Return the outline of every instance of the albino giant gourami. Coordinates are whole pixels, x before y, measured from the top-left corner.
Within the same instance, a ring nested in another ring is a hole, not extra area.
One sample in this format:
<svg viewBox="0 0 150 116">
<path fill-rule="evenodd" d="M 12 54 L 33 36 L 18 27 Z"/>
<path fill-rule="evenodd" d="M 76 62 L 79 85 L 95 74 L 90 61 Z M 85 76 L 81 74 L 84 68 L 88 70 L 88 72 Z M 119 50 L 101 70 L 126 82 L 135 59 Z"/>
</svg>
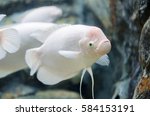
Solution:
<svg viewBox="0 0 150 116">
<path fill-rule="evenodd" d="M 103 65 L 107 65 L 109 64 L 109 60 L 107 55 L 106 54 L 110 51 L 111 47 L 110 41 L 108 40 L 100 28 L 92 26 L 78 25 L 71 25 L 59 29 L 57 30 L 48 37 L 42 46 L 35 48 L 27 50 L 25 59 L 28 65 L 31 70 L 30 75 L 33 75 L 37 70 L 37 78 L 42 82 L 45 84 L 50 85 L 56 84 L 64 80 L 71 78 L 79 73 L 80 71 L 84 69 L 81 79 L 81 83 L 84 75 L 85 71 L 88 71 L 91 76 L 93 85 L 92 85 L 94 88 L 93 74 L 91 68 L 92 64 L 96 62 L 97 63 Z M 94 91 L 92 95 L 94 99 Z"/>
</svg>

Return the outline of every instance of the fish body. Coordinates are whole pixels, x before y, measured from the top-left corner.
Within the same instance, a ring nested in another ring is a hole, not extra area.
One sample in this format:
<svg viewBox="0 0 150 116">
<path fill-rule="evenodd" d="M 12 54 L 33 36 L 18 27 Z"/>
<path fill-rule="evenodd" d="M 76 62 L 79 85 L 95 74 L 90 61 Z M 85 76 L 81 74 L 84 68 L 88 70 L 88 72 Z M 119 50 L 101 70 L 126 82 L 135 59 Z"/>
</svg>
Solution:
<svg viewBox="0 0 150 116">
<path fill-rule="evenodd" d="M 7 26 L 0 30 L 0 32 L 1 38 L 0 36 L 0 41 L 2 41 L 0 45 L 0 56 L 2 55 L 1 59 L 0 60 L 0 78 L 7 76 L 7 75 L 22 69 L 26 68 L 27 66 L 25 62 L 25 54 L 26 50 L 31 48 L 38 47 L 42 44 L 42 42 L 36 39 L 34 39 L 34 37 L 38 37 L 44 40 L 50 33 L 56 29 L 57 25 L 58 24 L 48 23 L 20 23 L 22 24 L 10 25 L 12 26 Z M 1 54 L 5 52 L 5 55 Z M 7 40 L 9 37 L 10 39 Z M 6 40 L 8 42 L 5 42 Z M 15 47 L 14 48 L 14 49 L 11 48 Z M 15 44 L 14 42 L 15 39 Z"/>
<path fill-rule="evenodd" d="M 45 7 L 41 7 L 30 10 L 26 12 L 24 17 L 23 17 L 21 21 L 22 23 L 31 22 L 52 22 L 62 15 L 62 10 L 59 8 L 55 6 L 43 6 Z"/>
<path fill-rule="evenodd" d="M 77 74 L 83 69 L 89 68 L 94 63 L 102 56 L 106 54 L 110 51 L 111 46 L 110 42 L 106 37 L 100 28 L 94 27 L 95 26 L 77 25 L 69 25 L 71 26 L 64 27 L 56 31 L 49 36 L 46 40 L 43 45 L 38 48 L 27 50 L 25 59 L 27 63 L 31 70 L 31 75 L 33 75 L 37 70 L 37 78 L 42 82 L 45 84 L 51 85 L 59 83 L 61 81 L 71 78 Z M 104 58 L 104 60 L 109 60 Z"/>
</svg>

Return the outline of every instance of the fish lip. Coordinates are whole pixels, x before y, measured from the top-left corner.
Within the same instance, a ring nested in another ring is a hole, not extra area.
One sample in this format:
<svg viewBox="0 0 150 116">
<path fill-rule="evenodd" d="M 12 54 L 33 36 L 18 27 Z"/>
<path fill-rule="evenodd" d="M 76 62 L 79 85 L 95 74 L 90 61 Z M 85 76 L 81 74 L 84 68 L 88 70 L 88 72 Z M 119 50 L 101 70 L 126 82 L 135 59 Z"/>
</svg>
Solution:
<svg viewBox="0 0 150 116">
<path fill-rule="evenodd" d="M 107 47 L 105 48 L 106 50 L 104 50 L 106 52 L 106 55 L 111 50 L 111 44 L 109 40 L 104 40 L 100 42 L 96 50 L 97 54 L 99 54 L 102 51 L 100 50 L 102 45 L 107 43 Z M 103 50 L 102 50 L 103 51 Z"/>
<path fill-rule="evenodd" d="M 97 51 L 101 45 L 105 43 L 109 43 L 111 42 L 108 40 L 104 40 L 100 42 L 97 48 Z M 111 45 L 112 44 L 110 44 L 110 45 Z"/>
</svg>

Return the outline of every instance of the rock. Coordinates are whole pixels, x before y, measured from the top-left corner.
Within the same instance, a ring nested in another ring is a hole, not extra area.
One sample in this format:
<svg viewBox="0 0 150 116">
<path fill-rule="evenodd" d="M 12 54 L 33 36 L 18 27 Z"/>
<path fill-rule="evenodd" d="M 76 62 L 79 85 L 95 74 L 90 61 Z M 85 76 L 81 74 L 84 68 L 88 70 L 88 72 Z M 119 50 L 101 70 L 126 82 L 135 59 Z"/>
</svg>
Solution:
<svg viewBox="0 0 150 116">
<path fill-rule="evenodd" d="M 10 84 L 10 85 L 4 88 L 3 89 L 3 94 L 1 96 L 2 99 L 9 99 L 16 98 L 20 96 L 24 96 L 28 95 L 33 94 L 37 91 L 36 90 L 34 87 L 30 87 L 26 85 L 21 84 L 17 84 L 13 85 L 15 84 Z"/>
<path fill-rule="evenodd" d="M 8 98 L 17 98 L 19 96 L 23 96 L 31 94 L 33 94 L 37 91 L 37 87 L 35 87 L 33 81 L 31 86 L 28 81 L 29 81 L 29 79 L 26 72 L 24 71 L 20 71 L 18 72 L 17 72 L 13 74 L 6 76 L 8 77 L 2 78 L 0 80 L 0 90 L 1 94 L 0 97 L 3 98 L 7 99 Z M 30 80 L 31 82 L 31 79 Z M 26 83 L 27 82 L 29 83 Z"/>
<path fill-rule="evenodd" d="M 150 15 L 150 9 L 149 11 L 150 7 L 150 0 L 134 0 L 135 7 L 134 5 L 135 9 L 135 12 L 139 13 L 137 14 L 137 18 L 139 18 L 139 23 L 140 21 L 141 27 L 142 27 L 149 17 Z"/>
<path fill-rule="evenodd" d="M 12 94 L 14 93 L 7 92 L 1 95 L 1 99 L 12 99 L 16 98 L 16 95 Z"/>
<path fill-rule="evenodd" d="M 140 39 L 139 44 L 139 56 L 140 64 L 143 70 L 142 76 L 136 87 L 134 94 L 134 98 L 142 99 L 146 98 L 150 98 L 150 18 L 149 18 L 144 25 L 142 30 Z"/>
<path fill-rule="evenodd" d="M 38 91 L 35 95 L 31 95 L 23 97 L 19 97 L 19 99 L 79 99 L 80 97 L 78 93 L 72 91 L 62 90 L 48 90 L 44 91 Z"/>
<path fill-rule="evenodd" d="M 130 78 L 126 79 L 121 81 L 119 81 L 115 84 L 115 88 L 114 95 L 113 94 L 112 99 L 117 99 L 115 98 L 123 99 L 127 99 L 129 96 L 129 90 L 128 92 L 129 88 Z"/>
<path fill-rule="evenodd" d="M 112 26 L 110 18 L 110 10 L 109 3 L 110 5 L 110 0 L 86 0 L 85 2 L 85 6 L 89 9 L 90 9 L 91 12 L 98 18 L 101 23 L 102 21 L 103 26 L 107 29 L 108 29 Z"/>
<path fill-rule="evenodd" d="M 136 86 L 133 98 L 136 99 L 134 98 L 138 99 L 142 99 L 147 98 L 149 99 L 150 97 L 150 76 L 146 77 L 143 76 L 138 83 L 137 88 Z"/>
<path fill-rule="evenodd" d="M 141 35 L 139 43 L 139 53 L 140 63 L 143 70 L 143 72 L 144 74 L 142 75 L 147 76 L 145 75 L 150 76 L 150 18 L 149 18 L 146 23 L 145 23 L 141 33 Z"/>
<path fill-rule="evenodd" d="M 139 94 L 136 98 L 137 99 L 150 99 L 150 91 L 148 90 L 149 91 L 144 91 L 144 92 Z"/>
</svg>

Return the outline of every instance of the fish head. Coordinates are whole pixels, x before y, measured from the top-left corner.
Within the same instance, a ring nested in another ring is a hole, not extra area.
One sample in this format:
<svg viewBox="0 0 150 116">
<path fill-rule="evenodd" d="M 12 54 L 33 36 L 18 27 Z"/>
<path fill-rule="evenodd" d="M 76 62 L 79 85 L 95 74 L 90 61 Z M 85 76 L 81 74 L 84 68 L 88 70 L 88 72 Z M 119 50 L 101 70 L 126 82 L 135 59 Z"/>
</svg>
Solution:
<svg viewBox="0 0 150 116">
<path fill-rule="evenodd" d="M 63 10 L 55 6 L 50 6 L 48 11 L 49 11 L 52 16 L 54 17 L 58 17 L 62 16 L 63 12 L 61 11 Z"/>
<path fill-rule="evenodd" d="M 83 39 L 81 39 L 80 43 L 81 49 L 83 52 L 85 54 L 89 56 L 95 57 L 95 56 L 99 57 L 104 55 L 108 53 L 109 53 L 109 52 L 111 49 L 111 44 L 110 42 L 105 35 L 101 29 L 97 27 L 90 27 L 92 28 L 88 31 Z"/>
</svg>

